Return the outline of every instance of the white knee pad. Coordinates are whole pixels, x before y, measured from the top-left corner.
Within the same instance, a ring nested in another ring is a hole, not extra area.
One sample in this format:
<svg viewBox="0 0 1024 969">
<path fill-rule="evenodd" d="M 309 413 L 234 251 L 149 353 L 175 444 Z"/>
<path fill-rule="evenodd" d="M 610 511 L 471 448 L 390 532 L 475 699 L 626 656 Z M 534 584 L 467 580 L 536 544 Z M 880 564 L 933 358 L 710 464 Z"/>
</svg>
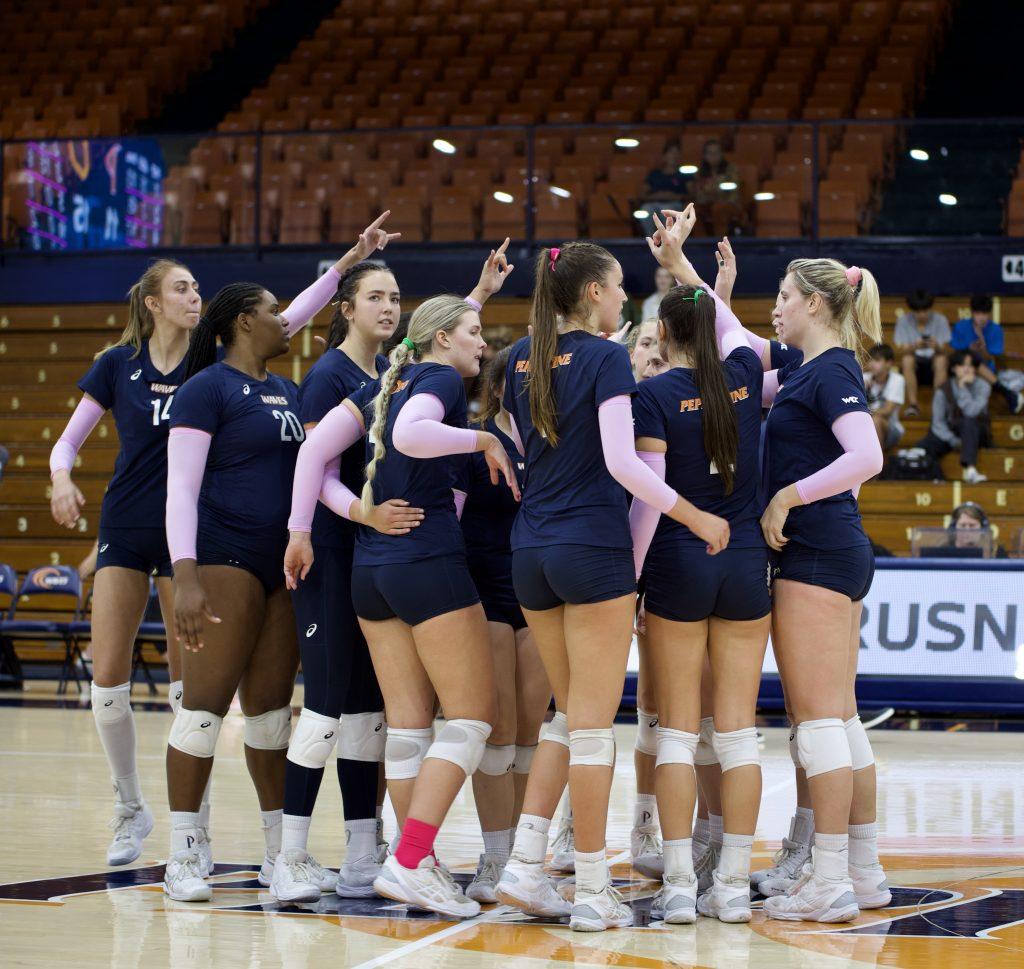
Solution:
<svg viewBox="0 0 1024 969">
<path fill-rule="evenodd" d="M 802 769 L 803 766 L 801 762 L 798 744 L 797 743 L 797 726 L 791 725 L 788 741 L 788 745 L 791 759 L 795 767 Z"/>
<path fill-rule="evenodd" d="M 484 755 L 487 739 L 491 732 L 492 726 L 486 722 L 466 719 L 453 719 L 445 722 L 435 741 L 427 752 L 427 758 L 442 759 L 461 767 L 467 776 L 471 776 L 478 768 Z"/>
<path fill-rule="evenodd" d="M 100 687 L 92 682 L 91 687 L 91 703 L 93 715 L 97 723 L 106 724 L 117 722 L 131 715 L 130 694 L 131 684 L 127 683 L 114 687 Z"/>
<path fill-rule="evenodd" d="M 553 718 L 547 725 L 541 739 L 544 742 L 551 742 L 561 744 L 568 748 L 570 745 L 570 737 L 567 722 L 566 714 L 560 712 L 556 712 Z"/>
<path fill-rule="evenodd" d="M 524 775 L 528 775 L 538 745 L 526 746 L 515 745 L 515 754 L 512 769 L 513 773 Z"/>
<path fill-rule="evenodd" d="M 753 726 L 734 731 L 722 733 L 716 731 L 713 735 L 713 741 L 714 749 L 723 772 L 740 767 L 760 764 L 760 757 L 757 739 L 757 731 Z"/>
<path fill-rule="evenodd" d="M 700 721 L 699 740 L 694 759 L 696 765 L 705 766 L 714 765 L 719 763 L 713 744 L 714 725 L 713 717 L 706 717 Z"/>
<path fill-rule="evenodd" d="M 183 683 L 180 679 L 169 683 L 168 698 L 168 702 L 173 714 L 176 714 L 181 706 L 183 694 Z"/>
<path fill-rule="evenodd" d="M 338 755 L 340 759 L 365 762 L 380 762 L 384 760 L 387 734 L 386 715 L 382 712 L 351 714 L 342 714 L 340 721 L 340 736 L 338 746 Z"/>
<path fill-rule="evenodd" d="M 852 767 L 850 746 L 842 720 L 835 718 L 801 722 L 797 728 L 797 741 L 802 765 L 808 778 L 839 769 Z"/>
<path fill-rule="evenodd" d="M 645 712 L 638 708 L 637 712 L 638 730 L 636 749 L 647 756 L 657 756 L 657 731 L 659 720 L 658 715 Z"/>
<path fill-rule="evenodd" d="M 254 717 L 244 716 L 244 744 L 252 749 L 267 750 L 288 749 L 291 730 L 291 706 L 286 706 Z"/>
<path fill-rule="evenodd" d="M 872 748 L 859 714 L 844 722 L 844 727 L 850 748 L 852 767 L 854 771 L 865 769 L 874 765 L 875 761 Z"/>
<path fill-rule="evenodd" d="M 417 777 L 423 761 L 434 740 L 433 726 L 424 728 L 402 728 L 388 727 L 385 748 L 385 776 L 387 780 L 403 780 Z"/>
<path fill-rule="evenodd" d="M 695 754 L 699 741 L 699 735 L 661 726 L 657 727 L 657 756 L 656 767 L 669 764 L 680 764 L 695 765 Z"/>
<path fill-rule="evenodd" d="M 591 766 L 614 767 L 615 759 L 615 744 L 613 727 L 574 730 L 570 732 L 570 757 L 569 762 L 570 766 Z"/>
<path fill-rule="evenodd" d="M 487 743 L 478 768 L 483 774 L 490 776 L 501 776 L 511 771 L 515 760 L 516 752 L 516 745 L 494 745 Z"/>
<path fill-rule="evenodd" d="M 192 711 L 181 706 L 174 718 L 169 736 L 169 745 L 182 752 L 195 757 L 209 758 L 214 755 L 217 740 L 223 721 L 221 717 L 207 711 Z"/>
<path fill-rule="evenodd" d="M 302 767 L 310 769 L 323 769 L 338 739 L 340 720 L 303 708 L 290 740 L 287 754 L 288 760 Z"/>
</svg>

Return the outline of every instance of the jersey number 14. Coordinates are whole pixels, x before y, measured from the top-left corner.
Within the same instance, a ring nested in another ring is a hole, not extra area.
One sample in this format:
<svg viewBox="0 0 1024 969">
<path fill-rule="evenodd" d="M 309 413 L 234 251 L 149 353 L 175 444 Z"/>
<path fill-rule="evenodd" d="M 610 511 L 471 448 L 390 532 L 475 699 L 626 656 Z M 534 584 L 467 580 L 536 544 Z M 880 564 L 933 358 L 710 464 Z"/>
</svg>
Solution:
<svg viewBox="0 0 1024 969">
<path fill-rule="evenodd" d="M 172 394 L 165 399 L 156 398 L 149 402 L 153 410 L 152 422 L 153 426 L 159 426 L 160 423 L 169 419 L 170 408 L 174 395 Z"/>
</svg>

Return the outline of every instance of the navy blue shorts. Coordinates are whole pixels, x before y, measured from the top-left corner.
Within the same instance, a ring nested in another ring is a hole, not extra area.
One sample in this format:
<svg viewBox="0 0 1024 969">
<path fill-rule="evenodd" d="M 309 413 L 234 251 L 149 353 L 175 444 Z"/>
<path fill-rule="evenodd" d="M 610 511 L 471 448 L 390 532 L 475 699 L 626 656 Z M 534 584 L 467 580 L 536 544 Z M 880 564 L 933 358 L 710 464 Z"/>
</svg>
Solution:
<svg viewBox="0 0 1024 969">
<path fill-rule="evenodd" d="M 383 710 L 383 700 L 367 647 L 352 602 L 351 590 L 353 547 L 327 547 L 314 544 L 314 563 L 307 576 L 292 594 L 304 685 L 304 706 L 317 713 L 335 718 L 343 714 L 371 713 Z"/>
<path fill-rule="evenodd" d="M 163 577 L 173 576 L 173 571 L 164 528 L 125 528 L 107 527 L 101 522 L 99 529 L 96 572 L 105 567 L 120 567 Z"/>
<path fill-rule="evenodd" d="M 874 573 L 874 554 L 869 544 L 841 549 L 819 550 L 790 541 L 780 552 L 772 552 L 773 579 L 780 578 L 826 588 L 846 596 L 855 602 L 863 599 L 870 589 Z"/>
<path fill-rule="evenodd" d="M 645 560 L 643 573 L 645 610 L 649 614 L 674 622 L 697 622 L 712 616 L 729 621 L 750 621 L 763 618 L 771 612 L 769 557 L 767 548 L 727 548 L 715 555 L 708 555 L 703 546 L 677 544 L 652 549 Z"/>
<path fill-rule="evenodd" d="M 633 553 L 631 549 L 606 548 L 580 544 L 518 549 L 513 552 L 512 572 L 515 594 L 522 608 L 533 611 L 542 611 L 566 604 L 593 604 L 635 593 L 636 587 Z"/>
<path fill-rule="evenodd" d="M 369 621 L 382 621 L 397 617 L 409 626 L 414 626 L 438 616 L 477 604 L 481 600 L 468 569 L 465 555 L 442 556 L 412 563 L 370 566 L 355 566 L 352 571 L 352 603 L 359 618 Z"/>
<path fill-rule="evenodd" d="M 525 628 L 527 624 L 513 587 L 511 553 L 499 553 L 488 557 L 471 555 L 468 560 L 469 570 L 480 597 L 488 621 L 509 625 L 516 631 Z"/>
<path fill-rule="evenodd" d="M 284 585 L 283 566 L 288 537 L 285 531 L 283 539 L 252 546 L 244 546 L 227 534 L 204 532 L 201 528 L 197 545 L 197 565 L 226 565 L 245 570 L 258 578 L 267 597 Z"/>
</svg>

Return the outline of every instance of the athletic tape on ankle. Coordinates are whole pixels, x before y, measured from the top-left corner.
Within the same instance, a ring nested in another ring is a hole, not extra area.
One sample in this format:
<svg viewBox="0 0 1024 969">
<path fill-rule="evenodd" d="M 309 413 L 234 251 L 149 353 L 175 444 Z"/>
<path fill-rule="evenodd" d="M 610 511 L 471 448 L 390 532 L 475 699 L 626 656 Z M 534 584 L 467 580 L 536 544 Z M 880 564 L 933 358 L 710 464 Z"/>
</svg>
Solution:
<svg viewBox="0 0 1024 969">
<path fill-rule="evenodd" d="M 214 755 L 217 740 L 223 721 L 221 717 L 207 711 L 191 711 L 181 706 L 174 718 L 168 739 L 169 745 L 182 752 L 195 757 L 209 758 Z"/>
<path fill-rule="evenodd" d="M 486 741 L 491 731 L 491 725 L 486 722 L 466 719 L 453 719 L 445 722 L 436 739 L 426 754 L 427 758 L 446 760 L 462 768 L 468 777 L 472 775 L 478 768 L 485 752 Z"/>
<path fill-rule="evenodd" d="M 401 780 L 414 778 L 418 776 L 422 763 L 434 739 L 434 727 L 418 728 L 404 728 L 388 727 L 385 749 L 385 776 L 387 780 Z"/>
<path fill-rule="evenodd" d="M 131 684 L 127 683 L 114 687 L 100 687 L 92 682 L 91 687 L 91 703 L 93 715 L 97 723 L 105 724 L 117 722 L 131 715 L 130 694 Z"/>
<path fill-rule="evenodd" d="M 799 748 L 796 740 L 797 730 L 796 725 L 791 725 L 788 741 L 789 752 L 793 763 L 796 768 L 802 769 L 802 765 L 799 752 Z"/>
<path fill-rule="evenodd" d="M 570 767 L 577 766 L 613 767 L 615 762 L 614 728 L 590 728 L 570 731 L 569 756 Z"/>
<path fill-rule="evenodd" d="M 635 749 L 646 755 L 657 756 L 657 731 L 659 720 L 657 714 L 653 714 L 637 709 L 638 732 Z"/>
<path fill-rule="evenodd" d="M 387 729 L 384 711 L 355 714 L 342 714 L 340 721 L 340 736 L 338 744 L 338 755 L 340 759 L 354 761 L 379 763 L 384 760 L 387 734 Z"/>
<path fill-rule="evenodd" d="M 568 748 L 570 740 L 566 714 L 560 712 L 556 712 L 552 720 L 547 724 L 541 740 L 543 742 L 551 742 L 561 744 Z"/>
<path fill-rule="evenodd" d="M 337 719 L 303 708 L 289 742 L 287 759 L 296 765 L 313 770 L 324 768 L 338 740 L 339 723 Z"/>
<path fill-rule="evenodd" d="M 828 718 L 812 721 L 805 721 L 797 726 L 797 741 L 802 765 L 808 778 L 840 769 L 852 767 L 850 747 L 843 723 L 839 718 Z"/>
<path fill-rule="evenodd" d="M 719 763 L 713 744 L 714 723 L 712 716 L 701 719 L 698 736 L 699 740 L 694 758 L 694 764 L 702 766 L 714 765 Z"/>
<path fill-rule="evenodd" d="M 723 772 L 740 767 L 760 764 L 760 757 L 757 740 L 757 732 L 754 726 L 724 733 L 714 732 L 712 740 L 714 748 Z"/>
<path fill-rule="evenodd" d="M 513 773 L 524 775 L 529 775 L 533 758 L 537 750 L 538 745 L 526 746 L 515 745 L 515 755 L 512 767 Z"/>
<path fill-rule="evenodd" d="M 672 764 L 681 764 L 693 766 L 695 761 L 695 753 L 699 740 L 698 735 L 658 725 L 657 734 L 657 756 L 656 767 Z"/>
<path fill-rule="evenodd" d="M 183 695 L 183 683 L 180 679 L 169 683 L 168 700 L 172 713 L 177 714 L 179 708 L 181 707 Z"/>
<path fill-rule="evenodd" d="M 487 743 L 479 765 L 479 770 L 484 774 L 490 776 L 501 776 L 512 770 L 516 754 L 516 745 L 494 745 Z"/>
<path fill-rule="evenodd" d="M 288 749 L 291 730 L 291 707 L 287 706 L 252 717 L 244 716 L 244 744 L 252 749 L 267 750 Z"/>
<path fill-rule="evenodd" d="M 874 765 L 875 761 L 872 748 L 866 730 L 858 714 L 843 723 L 850 748 L 852 767 L 854 771 L 862 770 Z"/>
</svg>

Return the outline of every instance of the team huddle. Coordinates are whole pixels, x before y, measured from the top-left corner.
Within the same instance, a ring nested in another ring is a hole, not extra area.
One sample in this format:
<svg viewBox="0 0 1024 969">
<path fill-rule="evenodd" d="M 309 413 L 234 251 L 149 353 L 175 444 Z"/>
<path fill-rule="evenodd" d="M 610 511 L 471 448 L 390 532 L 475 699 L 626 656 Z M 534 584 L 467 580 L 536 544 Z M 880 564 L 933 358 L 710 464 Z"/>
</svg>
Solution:
<svg viewBox="0 0 1024 969">
<path fill-rule="evenodd" d="M 632 925 L 632 911 L 612 885 L 606 854 L 608 807 L 616 753 L 613 727 L 634 632 L 641 647 L 632 866 L 660 884 L 652 915 L 669 923 L 750 921 L 752 888 L 772 918 L 842 923 L 892 900 L 877 853 L 875 763 L 854 699 L 861 604 L 871 585 L 874 558 L 858 514 L 856 490 L 881 469 L 881 448 L 866 404 L 859 352 L 880 339 L 879 292 L 870 272 L 828 259 L 799 259 L 787 266 L 772 316 L 779 343 L 746 331 L 729 306 L 736 260 L 726 239 L 719 244 L 716 286 L 705 285 L 682 249 L 696 219 L 692 207 L 657 218 L 650 252 L 676 281 L 631 355 L 616 333 L 625 295 L 620 264 L 604 247 L 579 241 L 539 253 L 528 335 L 486 362 L 480 311 L 512 271 L 504 244 L 490 253 L 471 295 L 427 298 L 399 340 L 400 290 L 393 271 L 369 257 L 395 239 L 379 216 L 347 254 L 281 312 L 274 294 L 254 282 L 225 285 L 203 309 L 198 284 L 185 266 L 161 259 L 131 289 L 127 330 L 78 383 L 84 395 L 51 455 L 54 520 L 73 527 L 84 500 L 70 477 L 79 450 L 106 410 L 112 410 L 122 447 L 102 505 L 93 600 L 93 712 L 117 793 L 109 865 L 135 862 L 154 823 L 137 775 L 130 681 L 132 647 L 154 575 L 168 634 L 173 717 L 166 756 L 171 838 L 163 891 L 178 902 L 211 900 L 210 784 L 219 730 L 236 694 L 244 717 L 245 759 L 259 799 L 267 852 L 258 879 L 281 903 L 376 895 L 459 919 L 497 901 L 589 931 Z M 799 801 L 774 866 L 751 874 L 751 854 L 762 791 L 755 705 L 769 630 L 784 687 Z M 475 876 L 464 892 L 434 851 L 439 828 L 469 777 L 485 843 Z M 307 852 L 311 815 L 334 747 L 348 844 L 337 873 Z M 266 366 L 330 302 L 336 305 L 323 354 L 298 387 Z M 469 423 L 465 381 L 482 376 L 482 411 Z M 392 851 L 382 835 L 385 792 L 400 826 Z M 290 703 L 301 658 L 305 702 L 293 729 Z M 640 345 L 657 346 L 661 367 L 641 360 Z M 562 817 L 547 868 L 551 825 L 562 801 Z"/>
</svg>

